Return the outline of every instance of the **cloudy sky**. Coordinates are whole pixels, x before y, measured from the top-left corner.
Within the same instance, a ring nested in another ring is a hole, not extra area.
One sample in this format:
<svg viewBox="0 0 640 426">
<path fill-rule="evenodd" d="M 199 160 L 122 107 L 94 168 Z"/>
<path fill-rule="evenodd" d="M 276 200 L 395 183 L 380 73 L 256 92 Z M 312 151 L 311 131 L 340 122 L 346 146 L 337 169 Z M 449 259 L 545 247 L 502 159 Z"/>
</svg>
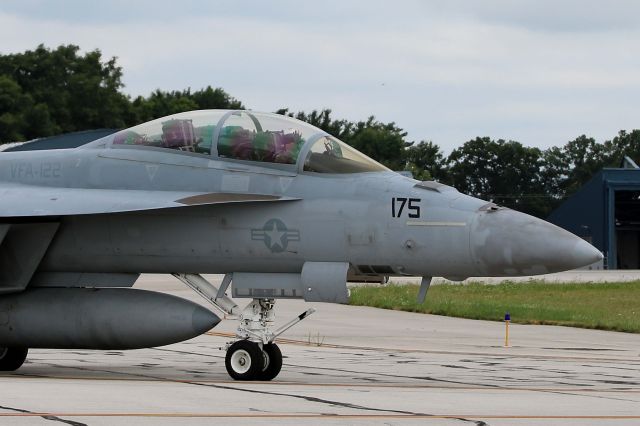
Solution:
<svg viewBox="0 0 640 426">
<path fill-rule="evenodd" d="M 50 47 L 71 43 L 79 45 L 83 51 L 100 49 L 106 57 L 116 56 L 124 71 L 125 91 L 132 95 L 146 95 L 157 88 L 168 90 L 220 86 L 253 110 L 273 111 L 284 106 L 297 111 L 331 107 L 336 117 L 358 120 L 374 115 L 383 122 L 394 121 L 408 132 L 410 140 L 433 140 L 447 152 L 475 136 L 511 139 L 542 148 L 563 143 L 584 133 L 601 141 L 613 137 L 619 129 L 640 128 L 640 1 L 508 0 L 467 1 L 349 0 L 313 2 L 297 0 L 267 1 L 87 1 L 6 0 L 0 6 L 0 53 L 22 52 L 43 43 Z"/>
</svg>

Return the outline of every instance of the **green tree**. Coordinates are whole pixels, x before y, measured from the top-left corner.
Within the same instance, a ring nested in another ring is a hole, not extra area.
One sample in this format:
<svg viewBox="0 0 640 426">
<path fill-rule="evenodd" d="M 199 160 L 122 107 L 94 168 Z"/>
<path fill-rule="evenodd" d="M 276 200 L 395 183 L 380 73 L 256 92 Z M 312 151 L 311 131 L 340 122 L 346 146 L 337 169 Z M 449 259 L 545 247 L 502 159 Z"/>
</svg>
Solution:
<svg viewBox="0 0 640 426">
<path fill-rule="evenodd" d="M 630 132 L 621 129 L 614 138 L 604 143 L 605 158 L 604 163 L 606 167 L 619 167 L 624 156 L 628 156 L 638 164 L 640 164 L 640 130 L 635 129 Z"/>
<path fill-rule="evenodd" d="M 431 141 L 422 141 L 417 144 L 412 145 L 407 147 L 405 151 L 405 169 L 412 172 L 415 179 L 420 180 L 431 180 L 446 181 L 445 164 L 445 160 L 442 152 L 439 146 Z"/>
<path fill-rule="evenodd" d="M 367 121 L 361 121 L 355 124 L 352 135 L 344 141 L 345 142 L 372 158 L 393 170 L 403 170 L 405 165 L 404 162 L 404 150 L 409 144 L 405 142 L 406 133 L 392 122 L 387 124 L 376 121 L 372 115 Z"/>
<path fill-rule="evenodd" d="M 199 109 L 243 109 L 244 107 L 240 101 L 232 97 L 221 88 L 212 88 L 210 85 L 205 88 L 199 90 L 190 95 L 192 99 L 195 102 Z"/>
<path fill-rule="evenodd" d="M 130 125 L 181 112 L 200 109 L 240 109 L 244 108 L 241 102 L 233 98 L 222 89 L 220 88 L 213 89 L 210 85 L 205 88 L 192 93 L 190 89 L 179 91 L 163 91 L 159 89 L 155 91 L 147 97 L 138 96 L 132 103 L 134 120 Z"/>
<path fill-rule="evenodd" d="M 196 103 L 182 92 L 177 91 L 169 92 L 162 91 L 158 89 L 152 93 L 147 97 L 138 96 L 132 103 L 135 118 L 135 122 L 130 125 L 181 112 L 198 109 Z"/>
<path fill-rule="evenodd" d="M 607 156 L 605 146 L 596 142 L 594 138 L 582 135 L 567 143 L 563 148 L 565 173 L 567 177 L 562 188 L 566 196 L 575 192 L 593 177 L 599 171 L 605 166 Z"/>
<path fill-rule="evenodd" d="M 451 183 L 460 191 L 476 197 L 494 201 L 499 204 L 537 216 L 545 216 L 548 212 L 548 194 L 544 194 L 544 188 L 540 174 L 543 159 L 540 149 L 526 147 L 516 141 L 492 140 L 487 137 L 478 137 L 467 142 L 461 147 L 454 150 L 448 158 L 448 168 L 447 172 Z"/>
<path fill-rule="evenodd" d="M 74 45 L 60 46 L 53 51 L 41 45 L 34 50 L 16 54 L 0 55 L 0 74 L 10 79 L 20 87 L 22 93 L 29 96 L 32 101 L 29 111 L 23 111 L 22 118 L 13 122 L 22 127 L 17 133 L 24 138 L 29 138 L 86 129 L 110 127 L 124 127 L 129 106 L 128 98 L 119 91 L 122 87 L 122 70 L 116 64 L 116 57 L 103 62 L 99 49 L 80 55 L 79 47 Z M 3 108 L 0 115 L 9 112 Z"/>
<path fill-rule="evenodd" d="M 23 132 L 26 126 L 25 120 L 25 116 L 29 110 L 33 107 L 33 99 L 28 95 L 24 94 L 21 87 L 10 77 L 6 75 L 0 75 L 0 141 L 6 142 L 11 141 L 16 141 L 24 139 Z"/>
<path fill-rule="evenodd" d="M 366 121 L 352 122 L 345 120 L 338 120 L 331 118 L 331 109 L 315 110 L 309 113 L 300 112 L 296 113 L 290 112 L 288 108 L 281 108 L 276 113 L 293 117 L 306 122 L 323 130 L 355 148 L 377 161 L 394 170 L 404 170 L 404 149 L 411 144 L 405 142 L 406 133 L 394 123 L 381 123 L 372 116 Z"/>
<path fill-rule="evenodd" d="M 314 110 L 310 113 L 300 112 L 296 113 L 290 112 L 288 108 L 282 108 L 276 111 L 277 114 L 289 116 L 305 122 L 317 127 L 341 140 L 346 141 L 352 136 L 353 128 L 355 124 L 343 119 L 338 120 L 331 117 L 331 109 Z"/>
<path fill-rule="evenodd" d="M 556 147 L 552 147 L 542 152 L 542 159 L 540 173 L 541 182 L 544 189 L 544 193 L 549 196 L 546 200 L 548 204 L 546 208 L 549 212 L 559 206 L 566 196 L 565 190 L 568 170 L 565 161 L 563 149 Z"/>
</svg>

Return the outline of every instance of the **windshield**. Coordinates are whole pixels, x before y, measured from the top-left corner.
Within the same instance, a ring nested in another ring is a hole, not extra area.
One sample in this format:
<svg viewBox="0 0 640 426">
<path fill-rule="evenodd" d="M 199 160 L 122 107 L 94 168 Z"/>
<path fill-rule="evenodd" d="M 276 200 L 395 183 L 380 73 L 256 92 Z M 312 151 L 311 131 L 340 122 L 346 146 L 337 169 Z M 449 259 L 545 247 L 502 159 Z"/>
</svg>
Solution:
<svg viewBox="0 0 640 426">
<path fill-rule="evenodd" d="M 389 170 L 385 167 L 346 144 L 330 136 L 326 136 L 317 140 L 312 146 L 305 159 L 304 166 L 304 171 L 323 173 L 336 173 L 340 174 L 384 171 Z"/>
<path fill-rule="evenodd" d="M 289 117 L 256 113 L 244 111 L 238 111 L 232 113 L 223 121 L 217 141 L 217 148 L 218 156 L 242 160 L 289 164 L 296 164 L 301 148 L 309 137 L 321 132 L 319 129 Z"/>
</svg>

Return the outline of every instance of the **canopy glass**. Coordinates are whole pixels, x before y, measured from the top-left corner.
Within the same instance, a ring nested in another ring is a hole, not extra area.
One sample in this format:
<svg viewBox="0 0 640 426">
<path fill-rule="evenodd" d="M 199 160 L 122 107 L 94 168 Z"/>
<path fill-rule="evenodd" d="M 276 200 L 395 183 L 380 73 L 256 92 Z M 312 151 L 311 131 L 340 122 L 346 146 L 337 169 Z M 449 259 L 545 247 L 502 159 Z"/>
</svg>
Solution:
<svg viewBox="0 0 640 426">
<path fill-rule="evenodd" d="M 158 119 L 123 130 L 110 137 L 112 147 L 125 146 L 142 146 L 177 150 L 243 161 L 291 165 L 298 165 L 303 171 L 321 173 L 355 173 L 387 170 L 386 168 L 353 148 L 330 136 L 320 129 L 296 119 L 281 115 L 248 111 L 210 110 L 202 110 L 176 114 Z"/>
</svg>

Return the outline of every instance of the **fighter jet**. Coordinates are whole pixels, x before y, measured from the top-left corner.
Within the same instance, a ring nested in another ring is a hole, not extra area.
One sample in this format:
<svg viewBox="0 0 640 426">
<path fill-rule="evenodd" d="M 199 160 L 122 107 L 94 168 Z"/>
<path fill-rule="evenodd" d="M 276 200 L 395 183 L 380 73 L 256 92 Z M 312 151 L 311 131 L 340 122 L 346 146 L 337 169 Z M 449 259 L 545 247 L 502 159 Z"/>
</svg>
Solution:
<svg viewBox="0 0 640 426">
<path fill-rule="evenodd" d="M 205 298 L 223 317 L 239 321 L 235 339 L 227 344 L 225 363 L 229 375 L 236 380 L 272 380 L 282 370 L 282 354 L 274 339 L 313 312 L 312 308 L 276 329 L 274 307 L 277 299 L 303 299 L 310 302 L 348 303 L 347 281 L 384 281 L 390 276 L 423 276 L 418 299 L 423 302 L 432 276 L 443 276 L 458 280 L 468 277 L 535 275 L 571 269 L 597 262 L 603 255 L 582 239 L 542 220 L 458 192 L 454 188 L 432 181 L 420 182 L 392 171 L 320 129 L 286 116 L 242 110 L 204 110 L 177 114 L 144 123 L 72 149 L 0 153 L 0 370 L 15 370 L 23 364 L 29 348 L 87 349 L 130 349 L 165 345 L 198 336 L 221 322 L 219 316 L 202 305 L 169 295 L 131 288 L 141 273 L 172 274 Z M 214 286 L 200 274 L 225 274 L 221 286 Z M 237 306 L 241 299 L 249 299 L 245 308 Z"/>
</svg>

